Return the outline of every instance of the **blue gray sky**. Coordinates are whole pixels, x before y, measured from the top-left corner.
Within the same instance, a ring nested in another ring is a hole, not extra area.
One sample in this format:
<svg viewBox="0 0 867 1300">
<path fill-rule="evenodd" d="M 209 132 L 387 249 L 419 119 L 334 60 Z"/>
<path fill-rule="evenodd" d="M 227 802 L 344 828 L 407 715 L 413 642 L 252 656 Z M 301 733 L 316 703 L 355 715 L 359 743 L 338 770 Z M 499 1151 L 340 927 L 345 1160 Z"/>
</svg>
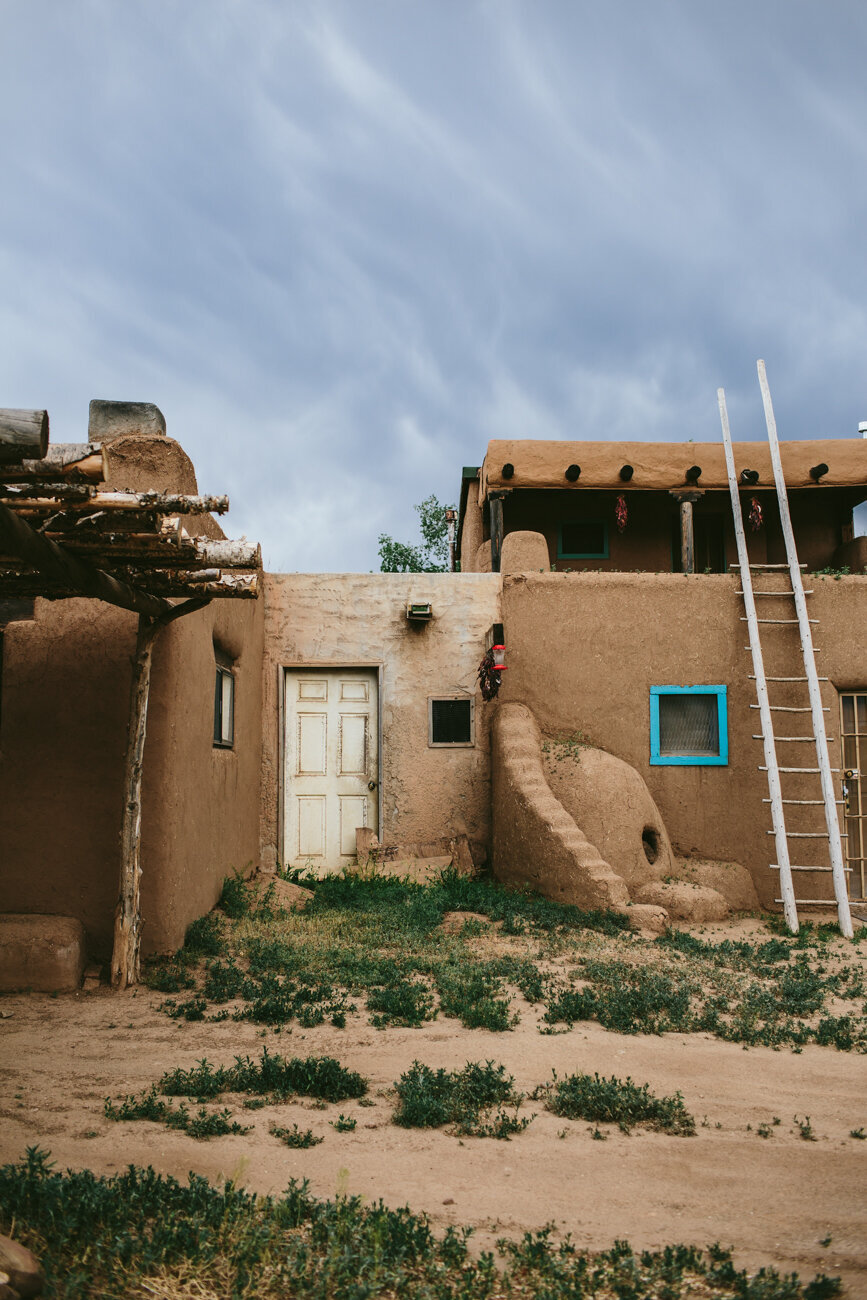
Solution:
<svg viewBox="0 0 867 1300">
<path fill-rule="evenodd" d="M 378 533 L 416 541 L 413 504 L 431 493 L 454 501 L 462 465 L 479 463 L 489 437 L 718 440 L 717 385 L 726 387 L 735 438 L 764 436 L 754 361 L 765 358 L 782 437 L 853 437 L 867 414 L 867 75 L 867 5 L 859 0 L 193 0 L 0 0 L 0 286 L 0 406 L 47 407 L 56 441 L 83 440 L 90 397 L 155 401 L 195 462 L 202 490 L 230 492 L 227 532 L 261 539 L 270 570 L 375 570 Z"/>
</svg>

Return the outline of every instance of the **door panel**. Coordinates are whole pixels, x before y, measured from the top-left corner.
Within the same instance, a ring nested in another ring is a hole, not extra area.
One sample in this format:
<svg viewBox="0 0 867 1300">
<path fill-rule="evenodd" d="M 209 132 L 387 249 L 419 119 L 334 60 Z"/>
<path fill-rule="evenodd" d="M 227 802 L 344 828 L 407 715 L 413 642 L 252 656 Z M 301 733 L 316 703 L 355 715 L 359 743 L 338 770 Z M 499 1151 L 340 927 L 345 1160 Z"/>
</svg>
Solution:
<svg viewBox="0 0 867 1300">
<path fill-rule="evenodd" d="M 849 896 L 854 900 L 867 899 L 867 816 L 863 806 L 862 793 L 865 785 L 864 766 L 867 761 L 867 692 L 847 692 L 840 694 L 842 752 L 844 773 L 851 771 L 853 776 L 844 775 L 844 805 L 846 838 L 844 842 L 847 857 Z"/>
<path fill-rule="evenodd" d="M 378 830 L 378 738 L 376 669 L 326 671 L 286 670 L 284 694 L 284 865 L 339 869 L 355 857 L 355 828 L 365 826 Z"/>
</svg>

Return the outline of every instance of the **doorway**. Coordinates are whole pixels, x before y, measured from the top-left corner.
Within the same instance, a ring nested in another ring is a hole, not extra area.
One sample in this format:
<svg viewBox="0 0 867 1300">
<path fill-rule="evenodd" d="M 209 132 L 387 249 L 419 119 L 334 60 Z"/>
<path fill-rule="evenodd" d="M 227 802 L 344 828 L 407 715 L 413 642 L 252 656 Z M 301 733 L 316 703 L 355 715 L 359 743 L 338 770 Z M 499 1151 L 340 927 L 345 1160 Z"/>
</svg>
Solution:
<svg viewBox="0 0 867 1300">
<path fill-rule="evenodd" d="M 283 866 L 332 871 L 350 864 L 356 853 L 356 827 L 368 827 L 378 833 L 379 740 L 378 731 L 378 675 L 376 669 L 286 669 L 284 680 L 284 769 Z"/>
<path fill-rule="evenodd" d="M 863 804 L 863 765 L 867 760 L 867 692 L 840 692 L 841 732 L 844 774 L 844 805 L 847 866 L 851 869 L 848 878 L 850 899 L 867 900 L 867 861 L 865 857 L 865 814 Z"/>
</svg>

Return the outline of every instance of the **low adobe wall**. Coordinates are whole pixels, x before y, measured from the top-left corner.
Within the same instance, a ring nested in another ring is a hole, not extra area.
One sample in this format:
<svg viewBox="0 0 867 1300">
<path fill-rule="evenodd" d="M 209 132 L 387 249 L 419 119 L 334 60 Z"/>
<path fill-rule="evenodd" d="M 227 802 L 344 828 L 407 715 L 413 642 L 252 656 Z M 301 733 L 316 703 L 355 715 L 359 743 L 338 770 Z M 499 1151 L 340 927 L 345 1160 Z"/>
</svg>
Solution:
<svg viewBox="0 0 867 1300">
<path fill-rule="evenodd" d="M 499 699 L 528 704 L 544 733 L 583 734 L 584 739 L 626 760 L 643 776 L 660 811 L 676 851 L 688 855 L 742 862 L 750 871 L 765 905 L 777 895 L 776 873 L 767 870 L 772 855 L 766 782 L 761 742 L 752 738 L 758 730 L 751 662 L 737 575 L 607 574 L 526 574 L 503 577 L 503 613 L 508 665 Z M 650 766 L 649 705 L 650 685 L 725 684 L 728 688 L 729 766 Z M 821 673 L 831 680 L 823 687 L 830 735 L 839 736 L 837 689 L 867 689 L 867 640 L 863 634 L 867 604 L 867 577 L 811 578 L 810 615 L 820 621 L 814 633 Z M 783 628 L 765 633 L 767 673 L 795 676 L 800 672 L 795 629 Z M 791 776 L 787 790 L 794 797 L 812 797 Z M 817 877 L 804 876 L 797 892 L 817 888 Z M 804 702 L 777 688 L 776 703 Z M 762 586 L 784 585 L 779 577 L 762 577 Z"/>
<path fill-rule="evenodd" d="M 382 744 L 380 777 L 383 821 L 379 834 L 384 843 L 419 842 L 466 833 L 478 854 L 486 851 L 490 834 L 490 760 L 489 711 L 477 690 L 477 668 L 484 652 L 486 631 L 500 618 L 500 576 L 451 574 L 268 574 L 265 579 L 265 643 L 263 693 L 261 864 L 269 870 L 280 856 L 278 809 L 281 791 L 278 713 L 283 667 L 381 665 Z M 463 692 L 475 695 L 475 744 L 473 748 L 429 748 L 428 743 L 428 697 Z M 430 623 L 412 625 L 405 616 L 409 602 L 431 602 L 434 616 Z"/>
</svg>

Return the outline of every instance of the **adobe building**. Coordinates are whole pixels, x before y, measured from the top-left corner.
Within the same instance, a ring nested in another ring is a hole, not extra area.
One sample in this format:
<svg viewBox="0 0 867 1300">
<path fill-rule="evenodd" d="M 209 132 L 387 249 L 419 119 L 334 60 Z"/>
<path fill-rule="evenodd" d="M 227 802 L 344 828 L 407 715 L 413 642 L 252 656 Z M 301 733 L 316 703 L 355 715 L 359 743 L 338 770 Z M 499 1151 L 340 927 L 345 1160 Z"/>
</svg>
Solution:
<svg viewBox="0 0 867 1300">
<path fill-rule="evenodd" d="M 658 929 L 680 919 L 718 919 L 740 909 L 775 906 L 779 895 L 752 670 L 721 445 L 493 441 L 480 468 L 464 470 L 458 524 L 460 572 L 440 574 L 260 574 L 257 601 L 214 602 L 165 628 L 155 646 L 142 780 L 141 823 L 142 952 L 178 948 L 189 923 L 214 905 L 226 874 L 297 866 L 325 872 L 355 864 L 358 843 L 382 857 L 453 859 L 465 868 L 489 861 L 497 877 L 582 906 L 625 908 L 636 925 Z M 84 928 L 86 952 L 101 963 L 109 957 L 117 896 L 124 767 L 136 615 L 93 600 L 7 599 L 0 606 L 0 914 L 72 918 Z M 853 537 L 852 511 L 867 495 L 867 442 L 853 439 L 783 444 L 783 462 L 799 554 L 806 566 L 828 727 L 848 841 L 850 898 L 865 899 L 865 869 L 860 802 L 861 745 L 867 734 L 867 539 Z M 195 493 L 194 467 L 162 427 L 117 434 L 103 428 L 108 489 Z M 752 561 L 783 565 L 785 552 L 767 448 L 754 442 L 735 446 Z M 800 897 L 833 901 L 820 838 L 802 840 L 798 853 Z M 780 679 L 800 676 L 797 630 L 783 621 L 764 642 L 767 672 Z M 486 677 L 500 692 L 487 701 L 480 692 L 479 665 L 493 644 L 505 645 L 506 670 Z M 785 575 L 770 569 L 761 582 L 767 609 L 786 609 Z M 791 830 L 812 836 L 810 804 L 794 810 Z M 791 745 L 800 750 L 805 717 L 791 713 Z M 792 774 L 786 789 L 792 799 L 812 778 Z M 800 686 L 783 681 L 776 699 L 796 701 Z M 201 515 L 201 536 L 220 536 L 214 519 Z"/>
</svg>

